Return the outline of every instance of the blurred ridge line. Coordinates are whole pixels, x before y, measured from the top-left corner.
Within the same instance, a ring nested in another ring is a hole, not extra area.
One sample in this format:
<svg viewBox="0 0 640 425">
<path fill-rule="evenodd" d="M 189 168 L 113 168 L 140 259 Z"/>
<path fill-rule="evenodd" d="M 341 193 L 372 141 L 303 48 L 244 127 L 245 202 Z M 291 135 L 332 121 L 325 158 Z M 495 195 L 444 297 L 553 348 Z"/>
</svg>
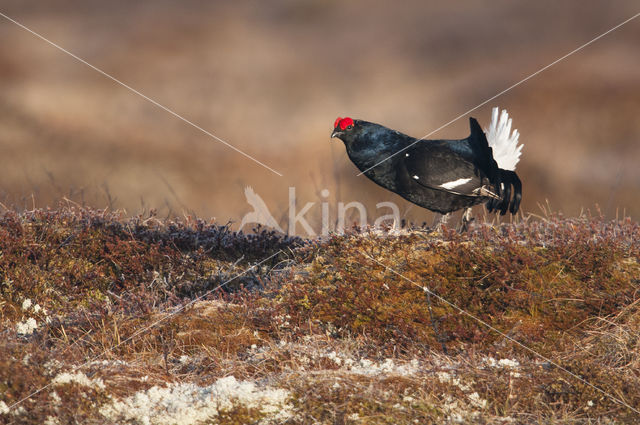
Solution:
<svg viewBox="0 0 640 425">
<path fill-rule="evenodd" d="M 284 175 L 269 166 L 210 132 L 206 130 L 165 106 L 152 99 L 128 85 L 102 70 L 91 64 L 55 43 L 1 12 L 0 16 L 15 24 L 30 33 L 89 67 L 106 77 L 146 100 L 207 135 L 235 151 L 265 168 L 281 177 Z"/>
</svg>

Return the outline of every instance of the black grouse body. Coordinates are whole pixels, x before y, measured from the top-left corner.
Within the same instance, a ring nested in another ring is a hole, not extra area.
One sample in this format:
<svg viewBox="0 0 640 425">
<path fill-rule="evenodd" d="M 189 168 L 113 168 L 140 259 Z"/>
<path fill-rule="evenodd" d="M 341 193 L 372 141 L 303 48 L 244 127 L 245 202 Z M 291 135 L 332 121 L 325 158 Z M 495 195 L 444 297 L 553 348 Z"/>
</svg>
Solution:
<svg viewBox="0 0 640 425">
<path fill-rule="evenodd" d="M 484 133 L 475 119 L 470 117 L 471 135 L 465 139 L 453 140 L 420 140 L 374 123 L 348 118 L 338 118 L 331 136 L 340 138 L 345 144 L 349 158 L 365 175 L 379 185 L 424 208 L 443 214 L 485 203 L 489 211 L 498 210 L 504 215 L 509 210 L 513 215 L 517 212 L 521 198 L 521 182 L 514 171 L 499 168 Z"/>
</svg>

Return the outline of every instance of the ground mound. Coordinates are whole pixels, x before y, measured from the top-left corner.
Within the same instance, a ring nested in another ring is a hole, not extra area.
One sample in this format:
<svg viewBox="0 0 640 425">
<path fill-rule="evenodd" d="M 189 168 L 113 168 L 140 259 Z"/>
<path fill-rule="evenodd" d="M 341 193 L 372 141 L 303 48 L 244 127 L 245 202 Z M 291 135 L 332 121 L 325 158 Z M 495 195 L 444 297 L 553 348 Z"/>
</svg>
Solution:
<svg viewBox="0 0 640 425">
<path fill-rule="evenodd" d="M 493 227 L 478 224 L 468 234 L 416 232 L 338 234 L 325 240 L 306 241 L 267 231 L 245 234 L 196 219 L 165 221 L 149 216 L 126 219 L 116 213 L 63 206 L 57 210 L 2 213 L 0 225 L 0 421 L 10 423 L 227 423 L 429 423 L 634 422 L 640 419 L 640 261 L 640 226 L 630 219 L 607 221 L 597 217 L 565 218 L 557 215 Z"/>
</svg>

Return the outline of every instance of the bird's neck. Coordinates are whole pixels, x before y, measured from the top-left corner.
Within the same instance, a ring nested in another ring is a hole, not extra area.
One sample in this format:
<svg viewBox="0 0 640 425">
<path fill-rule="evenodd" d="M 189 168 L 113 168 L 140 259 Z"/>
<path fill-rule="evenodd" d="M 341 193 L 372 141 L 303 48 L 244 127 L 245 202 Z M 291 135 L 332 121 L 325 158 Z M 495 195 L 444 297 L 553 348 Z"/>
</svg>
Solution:
<svg viewBox="0 0 640 425">
<path fill-rule="evenodd" d="M 360 168 L 364 167 L 364 169 L 371 167 L 377 164 L 381 161 L 391 156 L 390 160 L 384 162 L 392 162 L 398 158 L 402 154 L 398 152 L 416 140 L 411 137 L 384 127 L 380 127 L 371 129 L 358 135 L 347 143 L 345 143 L 348 155 Z"/>
</svg>

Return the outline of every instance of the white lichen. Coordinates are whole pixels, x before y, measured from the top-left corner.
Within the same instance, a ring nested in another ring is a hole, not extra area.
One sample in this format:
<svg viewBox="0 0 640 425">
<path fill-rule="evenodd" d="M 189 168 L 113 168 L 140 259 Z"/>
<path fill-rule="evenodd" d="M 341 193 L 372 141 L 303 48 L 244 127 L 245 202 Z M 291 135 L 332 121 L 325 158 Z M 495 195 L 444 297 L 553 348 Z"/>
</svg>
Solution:
<svg viewBox="0 0 640 425">
<path fill-rule="evenodd" d="M 26 409 L 22 406 L 17 406 L 19 407 L 15 409 L 10 412 L 12 416 L 21 416 L 27 413 Z"/>
<path fill-rule="evenodd" d="M 257 410 L 269 420 L 282 423 L 291 417 L 292 406 L 286 403 L 291 394 L 286 390 L 267 387 L 260 387 L 249 381 L 239 381 L 231 376 L 219 379 L 212 385 L 201 387 L 191 383 L 178 383 L 163 387 L 156 386 L 123 399 L 104 406 L 100 409 L 100 413 L 108 420 L 114 422 L 136 422 L 152 425 L 177 424 L 182 425 L 198 423 L 214 418 L 223 412 L 239 406 Z"/>
<path fill-rule="evenodd" d="M 50 398 L 53 400 L 55 405 L 59 405 L 61 401 L 61 399 L 59 395 L 58 395 L 56 391 L 51 391 L 53 392 L 49 393 Z"/>
<path fill-rule="evenodd" d="M 57 417 L 52 416 L 48 416 L 43 424 L 44 425 L 59 425 L 60 423 Z"/>
<path fill-rule="evenodd" d="M 407 376 L 414 375 L 419 371 L 419 362 L 415 358 L 408 363 L 398 364 L 392 359 L 388 358 L 381 362 L 375 362 L 368 359 L 361 359 L 357 362 L 349 364 L 348 360 L 345 364 L 350 367 L 350 372 L 357 374 L 369 376 L 384 374 L 391 375 Z"/>
<path fill-rule="evenodd" d="M 479 408 L 484 409 L 486 408 L 488 403 L 487 400 L 480 398 L 479 394 L 476 392 L 474 392 L 470 394 L 469 393 L 468 397 L 470 401 L 473 406 Z"/>
<path fill-rule="evenodd" d="M 335 351 L 330 351 L 325 357 L 331 360 L 337 365 L 339 366 L 342 365 L 342 359 L 337 355 Z"/>
<path fill-rule="evenodd" d="M 31 306 L 32 305 L 32 301 L 29 299 L 24 299 L 22 305 L 22 309 L 23 311 L 27 311 Z"/>
<path fill-rule="evenodd" d="M 520 367 L 520 365 L 518 361 L 514 359 L 502 359 L 498 361 L 499 365 L 506 368 L 516 368 Z"/>
<path fill-rule="evenodd" d="M 92 379 L 86 376 L 84 373 L 80 372 L 72 373 L 64 372 L 57 375 L 52 381 L 52 385 L 61 385 L 73 383 L 76 383 L 83 386 L 98 389 L 104 389 L 105 385 L 101 378 Z"/>
<path fill-rule="evenodd" d="M 31 335 L 37 327 L 37 323 L 35 319 L 33 318 L 29 318 L 24 322 L 19 322 L 16 326 L 16 330 L 19 335 L 24 335 L 22 336 Z"/>
<path fill-rule="evenodd" d="M 436 376 L 440 382 L 444 383 L 448 383 L 452 384 L 457 387 L 462 391 L 466 392 L 471 390 L 471 386 L 467 383 L 463 383 L 458 377 L 444 371 L 440 371 L 436 373 Z"/>
</svg>

